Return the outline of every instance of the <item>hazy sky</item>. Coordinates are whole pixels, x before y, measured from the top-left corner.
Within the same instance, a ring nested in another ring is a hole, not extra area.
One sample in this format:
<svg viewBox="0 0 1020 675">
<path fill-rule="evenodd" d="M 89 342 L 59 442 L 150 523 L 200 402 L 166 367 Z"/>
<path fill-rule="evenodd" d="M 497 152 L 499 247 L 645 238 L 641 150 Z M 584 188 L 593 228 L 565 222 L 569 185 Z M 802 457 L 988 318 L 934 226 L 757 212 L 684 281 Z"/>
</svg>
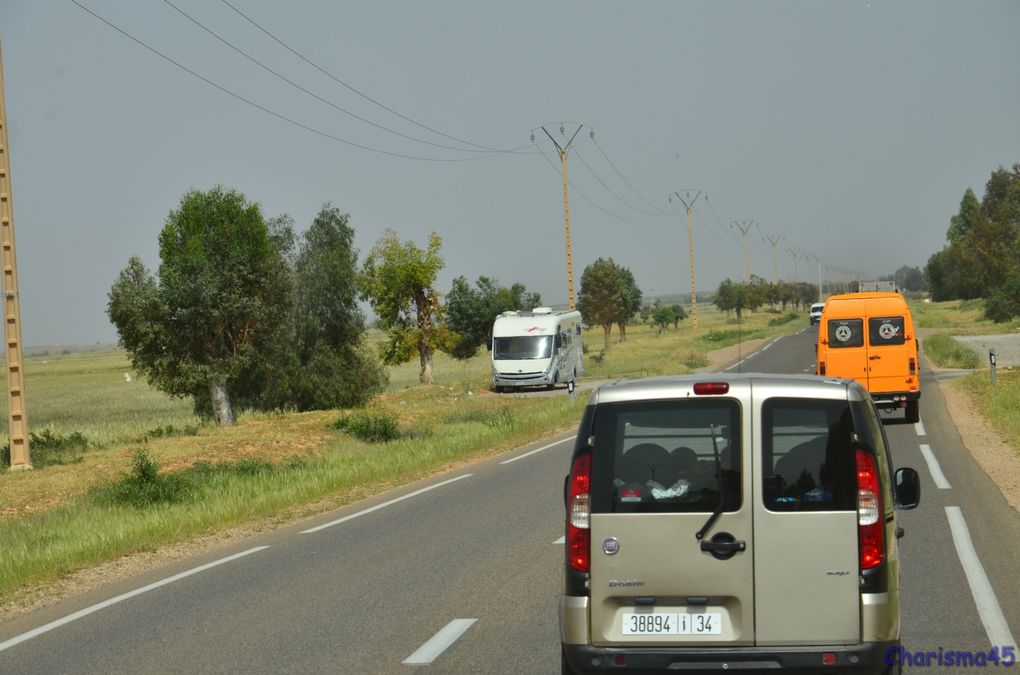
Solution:
<svg viewBox="0 0 1020 675">
<path fill-rule="evenodd" d="M 0 0 L 0 23 L 25 345 L 115 341 L 105 310 L 108 289 L 132 254 L 158 267 L 157 233 L 186 190 L 224 184 L 260 203 L 266 217 L 289 213 L 302 231 L 325 201 L 350 214 L 362 260 L 387 226 L 423 247 L 430 229 L 441 235 L 446 266 L 438 285 L 446 293 L 454 276 L 492 275 L 505 285 L 520 281 L 551 305 L 567 301 L 562 196 L 558 157 L 541 124 L 562 143 L 578 123 L 584 124 L 569 154 L 570 210 L 576 285 L 585 266 L 603 256 L 630 268 L 646 294 L 690 291 L 686 219 L 673 214 L 667 195 L 690 187 L 704 190 L 693 211 L 698 290 L 743 276 L 743 252 L 731 222 L 750 218 L 751 272 L 772 279 L 772 255 L 761 236 L 782 237 L 779 274 L 793 279 L 792 246 L 824 258 L 824 264 L 874 275 L 889 274 L 902 265 L 921 266 L 945 243 L 945 232 L 967 186 L 981 196 L 992 169 L 1020 161 L 1020 1 L 599 2 L 370 2 L 229 0 L 238 10 L 335 79 L 301 60 L 220 0 L 172 0 L 176 6 L 257 60 L 318 97 L 386 129 L 371 126 L 299 90 L 231 49 L 161 0 L 79 0 L 82 5 L 206 79 L 308 130 L 233 97 L 149 51 L 67 0 Z M 399 155 L 459 161 L 421 161 L 362 149 L 327 136 Z M 522 152 L 478 153 L 479 146 Z M 397 117 L 351 88 L 413 121 Z"/>
</svg>

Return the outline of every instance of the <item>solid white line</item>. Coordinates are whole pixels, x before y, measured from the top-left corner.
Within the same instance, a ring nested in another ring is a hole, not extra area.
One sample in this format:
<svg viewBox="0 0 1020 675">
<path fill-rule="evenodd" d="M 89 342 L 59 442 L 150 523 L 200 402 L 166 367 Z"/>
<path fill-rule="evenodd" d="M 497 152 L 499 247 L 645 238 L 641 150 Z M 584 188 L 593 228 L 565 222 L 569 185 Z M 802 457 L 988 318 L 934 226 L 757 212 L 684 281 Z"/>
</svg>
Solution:
<svg viewBox="0 0 1020 675">
<path fill-rule="evenodd" d="M 504 461 L 499 464 L 504 465 L 509 464 L 543 451 L 550 448 L 563 443 L 574 440 L 574 437 L 568 437 L 523 454 Z"/>
<path fill-rule="evenodd" d="M 361 511 L 324 524 L 302 531 L 301 534 L 305 534 L 314 533 L 319 531 L 354 519 L 411 498 L 441 487 L 472 476 L 474 474 L 466 474 L 423 488 L 403 496 L 396 498 Z"/>
<path fill-rule="evenodd" d="M 118 603 L 131 598 L 172 583 L 198 573 L 249 555 L 268 548 L 268 546 L 259 546 L 200 566 L 117 596 L 83 609 L 57 620 L 0 643 L 0 653 L 16 645 Z"/>
<path fill-rule="evenodd" d="M 467 631 L 478 619 L 455 619 L 448 624 L 410 656 L 401 663 L 408 665 L 429 665 Z"/>
<path fill-rule="evenodd" d="M 960 507 L 945 507 L 957 553 L 965 572 L 982 622 L 991 645 L 1000 648 L 1011 646 L 1015 649 L 1017 644 L 1012 635 L 984 569 L 973 546 L 969 531 Z"/>
<path fill-rule="evenodd" d="M 563 536 L 553 542 L 553 544 L 560 545 L 564 545 L 565 543 L 565 536 Z"/>
<path fill-rule="evenodd" d="M 938 461 L 929 445 L 925 444 L 921 444 L 920 449 L 934 481 L 936 485 L 939 489 L 951 489 L 951 486 L 943 472 Z"/>
<path fill-rule="evenodd" d="M 927 436 L 926 431 L 922 421 L 919 420 L 915 425 L 915 430 L 918 436 Z"/>
</svg>

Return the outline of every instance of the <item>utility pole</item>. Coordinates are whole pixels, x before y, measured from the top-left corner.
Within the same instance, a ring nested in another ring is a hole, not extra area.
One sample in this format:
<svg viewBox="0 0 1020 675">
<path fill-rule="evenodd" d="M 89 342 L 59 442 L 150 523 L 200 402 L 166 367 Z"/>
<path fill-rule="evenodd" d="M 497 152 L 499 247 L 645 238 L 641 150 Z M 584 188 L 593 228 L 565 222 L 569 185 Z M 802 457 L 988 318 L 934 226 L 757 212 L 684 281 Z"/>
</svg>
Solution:
<svg viewBox="0 0 1020 675">
<path fill-rule="evenodd" d="M 20 309 L 17 278 L 12 197 L 4 91 L 2 52 L 0 52 L 0 242 L 3 269 L 2 282 L 4 301 L 5 352 L 8 384 L 8 402 L 11 469 L 31 469 L 24 389 L 23 358 L 21 342 Z"/>
<path fill-rule="evenodd" d="M 674 193 L 677 197 L 685 206 L 687 213 L 687 218 L 689 245 L 689 258 L 690 268 L 692 321 L 694 329 L 698 327 L 696 283 L 693 234 L 692 215 L 693 205 L 702 191 L 689 189 L 684 191 L 682 196 L 679 191 Z"/>
<path fill-rule="evenodd" d="M 821 266 L 822 258 L 819 256 L 814 256 L 816 261 L 817 266 L 818 282 L 818 301 L 821 302 L 823 293 L 822 272 L 822 264 Z"/>
<path fill-rule="evenodd" d="M 561 146 L 543 125 L 541 128 L 554 144 L 559 152 L 561 161 L 564 213 L 565 234 L 568 292 L 568 306 L 571 310 L 575 309 L 574 277 L 573 273 L 572 250 L 569 217 L 568 181 L 567 174 L 567 157 L 569 147 L 583 126 L 579 123 L 577 128 L 566 144 Z M 560 128 L 561 135 L 565 135 L 565 128 L 561 123 Z M 531 140 L 534 141 L 534 133 Z"/>
<path fill-rule="evenodd" d="M 782 235 L 777 236 L 769 236 L 765 237 L 772 248 L 773 270 L 773 283 L 778 284 L 779 279 L 778 272 L 777 244 L 782 240 Z"/>
<path fill-rule="evenodd" d="M 754 225 L 754 221 L 749 219 L 744 219 L 737 221 L 733 221 L 730 226 L 735 226 L 740 230 L 742 239 L 744 258 L 744 283 L 746 284 L 750 282 L 749 263 L 749 250 L 747 238 L 747 234 Z"/>
<path fill-rule="evenodd" d="M 794 279 L 794 283 L 797 284 L 799 283 L 799 272 L 798 265 L 799 249 L 795 247 L 786 248 L 793 258 L 794 263 L 795 267 Z"/>
</svg>

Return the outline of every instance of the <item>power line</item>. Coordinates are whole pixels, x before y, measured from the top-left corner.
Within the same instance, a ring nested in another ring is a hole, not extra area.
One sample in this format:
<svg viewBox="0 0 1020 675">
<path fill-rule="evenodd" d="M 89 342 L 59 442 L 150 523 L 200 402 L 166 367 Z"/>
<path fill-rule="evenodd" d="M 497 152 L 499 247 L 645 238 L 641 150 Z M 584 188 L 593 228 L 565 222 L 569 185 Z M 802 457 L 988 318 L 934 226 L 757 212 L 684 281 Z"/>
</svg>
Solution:
<svg viewBox="0 0 1020 675">
<path fill-rule="evenodd" d="M 604 151 L 592 131 L 591 138 L 597 148 L 607 162 L 613 169 L 621 180 L 643 201 L 660 215 L 669 215 L 667 212 L 653 204 L 637 191 L 633 186 L 623 175 L 616 166 L 610 159 Z"/>
<path fill-rule="evenodd" d="M 297 121 L 263 106 L 230 90 L 192 70 L 117 26 L 105 18 L 83 5 L 77 0 L 70 1 L 78 7 L 139 45 L 220 91 L 261 111 L 283 121 L 320 136 L 345 145 L 389 156 L 420 161 L 443 162 L 455 162 L 472 161 L 492 157 L 503 153 L 497 152 L 487 155 L 462 158 L 439 158 L 410 155 L 384 150 L 364 145 L 338 137 Z"/>
<path fill-rule="evenodd" d="M 597 173 L 587 162 L 579 152 L 575 149 L 574 153 L 586 168 L 607 191 L 623 204 L 646 217 L 655 217 L 659 214 L 650 214 L 636 207 L 617 194 Z"/>
<path fill-rule="evenodd" d="M 502 153 L 517 153 L 528 144 L 523 144 L 514 148 L 506 149 L 494 148 L 471 142 L 443 132 L 415 120 L 374 99 L 326 70 L 306 57 L 237 8 L 227 0 L 220 0 L 227 6 L 252 25 L 303 61 L 345 88 L 386 111 L 412 124 L 445 138 L 489 152 Z"/>
<path fill-rule="evenodd" d="M 200 28 L 228 47 L 269 73 L 309 96 L 347 115 L 364 123 L 384 131 L 412 141 L 438 148 L 460 152 L 485 153 L 486 150 L 462 148 L 433 142 L 408 135 L 377 123 L 348 110 L 328 100 L 309 90 L 266 65 L 209 28 L 169 0 L 163 0 L 163 2 Z"/>
</svg>

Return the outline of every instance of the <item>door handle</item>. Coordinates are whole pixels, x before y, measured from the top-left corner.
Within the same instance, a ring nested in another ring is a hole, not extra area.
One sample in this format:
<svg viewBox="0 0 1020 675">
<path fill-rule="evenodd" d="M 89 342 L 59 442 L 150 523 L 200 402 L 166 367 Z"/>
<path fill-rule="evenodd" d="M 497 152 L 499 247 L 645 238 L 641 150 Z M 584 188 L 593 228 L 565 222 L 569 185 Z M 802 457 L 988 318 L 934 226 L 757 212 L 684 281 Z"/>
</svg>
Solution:
<svg viewBox="0 0 1020 675">
<path fill-rule="evenodd" d="M 872 355 L 874 356 L 869 356 L 869 360 L 876 360 L 881 359 L 881 356 L 877 355 Z"/>
<path fill-rule="evenodd" d="M 700 545 L 700 550 L 709 553 L 714 557 L 720 560 L 726 560 L 733 557 L 736 553 L 746 551 L 746 542 L 736 540 L 734 536 L 726 532 L 719 532 L 708 541 L 701 540 Z"/>
</svg>

